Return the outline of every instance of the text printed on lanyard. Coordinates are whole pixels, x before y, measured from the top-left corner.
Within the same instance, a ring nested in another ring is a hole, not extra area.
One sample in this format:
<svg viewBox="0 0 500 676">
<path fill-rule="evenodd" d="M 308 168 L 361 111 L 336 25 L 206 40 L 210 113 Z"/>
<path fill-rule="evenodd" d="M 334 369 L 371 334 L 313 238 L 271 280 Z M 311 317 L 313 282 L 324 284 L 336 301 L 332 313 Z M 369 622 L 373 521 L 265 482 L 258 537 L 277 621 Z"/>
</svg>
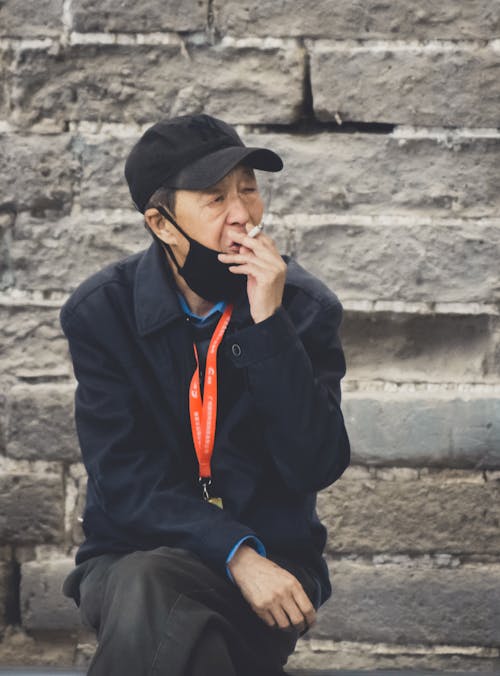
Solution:
<svg viewBox="0 0 500 676">
<path fill-rule="evenodd" d="M 200 367 L 197 349 L 195 343 L 193 346 L 197 365 L 191 380 L 189 394 L 189 407 L 193 441 L 199 465 L 199 476 L 203 489 L 203 498 L 222 508 L 222 502 L 220 498 L 209 497 L 208 488 L 211 483 L 211 460 L 214 448 L 217 413 L 217 352 L 232 315 L 233 305 L 228 305 L 225 310 L 216 327 L 210 342 L 206 359 L 204 390 L 203 398 L 201 394 L 200 377 Z"/>
</svg>

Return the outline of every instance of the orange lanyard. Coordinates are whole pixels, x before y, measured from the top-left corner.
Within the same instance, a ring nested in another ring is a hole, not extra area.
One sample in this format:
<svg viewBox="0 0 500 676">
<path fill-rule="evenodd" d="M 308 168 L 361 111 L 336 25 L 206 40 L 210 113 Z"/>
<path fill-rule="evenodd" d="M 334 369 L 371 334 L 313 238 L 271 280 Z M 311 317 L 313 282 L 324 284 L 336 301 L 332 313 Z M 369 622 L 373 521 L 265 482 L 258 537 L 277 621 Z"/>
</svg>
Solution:
<svg viewBox="0 0 500 676">
<path fill-rule="evenodd" d="M 217 352 L 230 320 L 234 305 L 228 305 L 225 310 L 217 325 L 210 342 L 206 359 L 204 393 L 202 398 L 200 383 L 200 368 L 197 347 L 193 344 L 197 367 L 192 377 L 189 393 L 189 409 L 193 440 L 199 465 L 199 478 L 203 488 L 203 495 L 206 500 L 213 501 L 220 506 L 219 499 L 210 499 L 208 492 L 208 487 L 211 483 L 211 460 L 214 447 L 217 412 Z"/>
</svg>

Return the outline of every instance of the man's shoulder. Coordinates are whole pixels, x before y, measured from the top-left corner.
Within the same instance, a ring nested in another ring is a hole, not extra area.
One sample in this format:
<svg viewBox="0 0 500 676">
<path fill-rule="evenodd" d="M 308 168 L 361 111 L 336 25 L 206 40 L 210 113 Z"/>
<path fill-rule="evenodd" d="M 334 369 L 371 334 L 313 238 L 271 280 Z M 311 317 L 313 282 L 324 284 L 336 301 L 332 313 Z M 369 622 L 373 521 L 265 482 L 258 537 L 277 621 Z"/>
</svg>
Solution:
<svg viewBox="0 0 500 676">
<path fill-rule="evenodd" d="M 300 291 L 302 295 L 311 300 L 315 301 L 319 308 L 324 310 L 332 308 L 336 308 L 341 309 L 341 303 L 335 292 L 330 289 L 326 284 L 313 274 L 300 265 L 296 260 L 288 256 L 284 256 L 287 266 L 286 286 L 291 290 Z"/>
<path fill-rule="evenodd" d="M 135 276 L 135 271 L 139 262 L 144 255 L 146 250 L 142 250 L 138 252 L 113 262 L 88 276 L 73 290 L 61 308 L 60 313 L 60 321 L 63 328 L 78 312 L 90 305 L 94 312 L 100 308 L 104 309 L 113 295 L 120 295 L 131 293 Z"/>
</svg>

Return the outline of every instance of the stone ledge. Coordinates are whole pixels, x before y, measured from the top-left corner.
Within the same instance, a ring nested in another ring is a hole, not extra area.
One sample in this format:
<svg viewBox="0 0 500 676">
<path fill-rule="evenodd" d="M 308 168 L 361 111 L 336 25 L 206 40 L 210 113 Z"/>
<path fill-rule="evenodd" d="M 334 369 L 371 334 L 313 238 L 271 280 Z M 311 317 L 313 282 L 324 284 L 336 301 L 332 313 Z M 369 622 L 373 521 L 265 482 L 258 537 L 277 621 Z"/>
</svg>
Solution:
<svg viewBox="0 0 500 676">
<path fill-rule="evenodd" d="M 334 593 L 323 609 L 317 626 L 311 630 L 311 638 L 356 641 L 386 642 L 396 644 L 446 644 L 498 648 L 498 629 L 500 621 L 500 564 L 486 566 L 472 565 L 450 570 L 432 570 L 404 569 L 394 565 L 371 566 L 343 561 L 330 564 Z"/>
<path fill-rule="evenodd" d="M 264 123 L 287 124 L 296 121 L 302 102 L 304 67 L 304 54 L 301 48 L 288 49 L 270 48 L 266 50 L 209 47 L 205 45 L 112 45 L 76 45 L 64 48 L 56 57 L 44 50 L 26 49 L 15 74 L 10 76 L 14 120 L 27 128 L 44 120 L 65 121 L 106 119 L 111 122 L 142 123 L 150 122 L 152 109 L 157 115 L 170 116 L 203 111 L 222 118 L 231 123 Z"/>
<path fill-rule="evenodd" d="M 306 36 L 315 37 L 367 39 L 386 39 L 390 41 L 396 39 L 486 39 L 498 36 L 500 27 L 500 11 L 490 0 L 469 0 L 458 9 L 454 0 L 446 0 L 438 6 L 431 0 L 421 0 L 417 5 L 410 0 L 404 0 L 397 3 L 381 3 L 371 0 L 355 4 L 347 0 L 343 0 L 333 3 L 329 0 L 320 0 L 313 3 L 300 3 L 295 0 L 261 0 L 257 3 L 242 3 L 237 0 L 214 0 L 215 26 L 220 33 L 241 36 L 255 35 Z"/>
<path fill-rule="evenodd" d="M 340 480 L 318 495 L 318 512 L 328 529 L 327 551 L 332 555 L 350 555 L 356 553 L 368 556 L 385 553 L 396 558 L 398 553 L 409 553 L 413 556 L 423 556 L 425 560 L 400 557 L 399 562 L 404 567 L 431 566 L 457 568 L 465 556 L 476 556 L 500 555 L 500 538 L 497 533 L 500 520 L 500 481 L 485 481 L 479 472 L 459 472 L 457 477 L 448 471 L 437 471 L 415 479 L 416 469 L 407 468 L 408 476 L 402 468 L 380 469 L 372 472 L 362 471 L 366 468 L 350 467 Z M 434 560 L 429 557 L 430 553 L 436 553 Z"/>
<path fill-rule="evenodd" d="M 380 48 L 372 48 L 370 44 L 350 48 L 342 44 L 337 47 L 326 41 L 308 42 L 307 46 L 311 55 L 311 76 L 315 113 L 321 121 L 335 120 L 339 115 L 343 121 L 374 122 L 428 126 L 498 127 L 500 120 L 497 103 L 497 83 L 500 72 L 500 56 L 496 51 L 477 44 L 468 49 L 455 45 L 453 49 L 444 49 L 432 44 L 432 50 L 415 45 L 393 49 L 390 41 Z"/>
<path fill-rule="evenodd" d="M 500 398 L 460 395 L 438 390 L 427 392 L 404 393 L 376 392 L 345 393 L 342 406 L 353 451 L 353 462 L 362 464 L 494 469 L 500 467 Z"/>
<path fill-rule="evenodd" d="M 74 567 L 74 560 L 69 558 L 40 562 L 27 562 L 21 565 L 21 584 L 20 591 L 22 624 L 25 629 L 32 631 L 36 630 L 69 632 L 78 630 L 82 627 L 78 610 L 73 600 L 64 596 L 62 592 L 62 586 L 64 579 Z"/>
</svg>

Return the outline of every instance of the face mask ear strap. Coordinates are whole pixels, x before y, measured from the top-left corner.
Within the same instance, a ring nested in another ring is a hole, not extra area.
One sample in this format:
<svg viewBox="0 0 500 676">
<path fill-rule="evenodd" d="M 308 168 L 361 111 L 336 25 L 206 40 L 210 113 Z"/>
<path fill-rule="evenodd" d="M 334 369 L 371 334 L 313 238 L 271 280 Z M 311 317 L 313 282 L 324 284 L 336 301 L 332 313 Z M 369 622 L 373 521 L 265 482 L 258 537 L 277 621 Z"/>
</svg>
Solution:
<svg viewBox="0 0 500 676">
<path fill-rule="evenodd" d="M 159 212 L 191 243 L 191 238 L 187 234 L 161 205 L 155 206 Z M 169 254 L 177 268 L 178 271 L 180 271 L 181 267 L 178 263 L 172 250 L 170 246 L 158 237 L 155 234 L 155 236 L 162 246 Z"/>
<path fill-rule="evenodd" d="M 191 241 L 191 238 L 181 227 L 166 210 L 163 206 L 159 205 L 155 208 L 178 230 L 188 241 Z"/>
</svg>

